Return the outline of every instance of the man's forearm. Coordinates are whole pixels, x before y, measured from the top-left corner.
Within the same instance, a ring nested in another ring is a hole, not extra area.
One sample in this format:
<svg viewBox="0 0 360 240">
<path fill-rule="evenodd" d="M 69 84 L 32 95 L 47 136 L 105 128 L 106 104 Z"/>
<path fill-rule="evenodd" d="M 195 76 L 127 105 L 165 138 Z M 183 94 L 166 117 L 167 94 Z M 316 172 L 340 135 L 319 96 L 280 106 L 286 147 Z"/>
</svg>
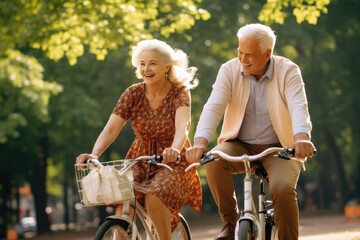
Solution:
<svg viewBox="0 0 360 240">
<path fill-rule="evenodd" d="M 306 133 L 298 133 L 294 135 L 294 138 L 295 142 L 301 140 L 310 140 L 310 138 L 308 134 Z"/>
<path fill-rule="evenodd" d="M 197 137 L 199 138 L 195 138 L 193 146 L 196 147 L 204 147 L 202 148 L 207 149 L 209 143 L 207 139 L 203 137 Z"/>
</svg>

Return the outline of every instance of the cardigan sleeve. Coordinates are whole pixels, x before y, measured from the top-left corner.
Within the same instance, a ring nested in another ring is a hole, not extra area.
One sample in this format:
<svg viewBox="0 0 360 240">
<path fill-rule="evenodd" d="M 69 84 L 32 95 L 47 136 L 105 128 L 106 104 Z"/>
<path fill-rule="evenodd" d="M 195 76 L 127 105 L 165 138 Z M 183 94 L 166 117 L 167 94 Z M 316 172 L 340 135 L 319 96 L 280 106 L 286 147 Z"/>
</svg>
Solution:
<svg viewBox="0 0 360 240">
<path fill-rule="evenodd" d="M 287 103 L 288 101 L 288 106 L 292 121 L 293 134 L 302 133 L 307 133 L 310 137 L 311 133 L 312 126 L 308 109 L 308 103 L 306 94 L 305 89 L 305 85 L 302 78 L 301 72 L 298 66 L 295 65 L 291 70 L 288 75 L 289 75 L 287 83 L 286 92 L 285 92 Z"/>
<path fill-rule="evenodd" d="M 220 67 L 216 80 L 212 87 L 212 91 L 209 98 L 204 106 L 199 120 L 194 138 L 203 137 L 207 139 L 210 143 L 212 137 L 216 131 L 217 128 L 221 120 L 231 96 L 231 91 L 232 91 L 230 79 L 230 74 L 224 64 Z"/>
</svg>

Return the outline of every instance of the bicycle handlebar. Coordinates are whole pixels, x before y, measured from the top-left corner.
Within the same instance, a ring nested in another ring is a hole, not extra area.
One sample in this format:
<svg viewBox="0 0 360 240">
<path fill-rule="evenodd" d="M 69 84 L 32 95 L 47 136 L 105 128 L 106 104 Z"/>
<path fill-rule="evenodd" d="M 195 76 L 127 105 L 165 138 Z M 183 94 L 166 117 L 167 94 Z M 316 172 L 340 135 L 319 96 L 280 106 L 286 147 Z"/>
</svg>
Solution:
<svg viewBox="0 0 360 240">
<path fill-rule="evenodd" d="M 273 153 L 278 152 L 274 156 L 287 160 L 295 160 L 304 163 L 305 161 L 300 159 L 294 158 L 295 154 L 295 149 L 291 148 L 275 147 L 271 147 L 258 154 L 254 155 L 249 155 L 245 154 L 240 156 L 231 156 L 219 150 L 212 150 L 204 154 L 200 162 L 191 164 L 184 170 L 187 171 L 193 167 L 206 164 L 213 161 L 217 160 L 220 158 L 224 159 L 228 161 L 235 162 L 254 161 L 264 157 Z M 316 153 L 316 151 L 314 151 L 314 156 Z"/>
<path fill-rule="evenodd" d="M 130 158 L 129 161 L 129 166 L 128 164 L 125 168 L 127 169 L 132 167 L 136 162 L 143 161 L 147 161 L 149 164 L 159 166 L 164 167 L 170 170 L 171 172 L 173 169 L 171 167 L 166 164 L 161 163 L 163 159 L 164 158 L 160 155 L 154 155 L 150 156 L 141 156 L 137 158 L 131 160 Z M 104 167 L 102 163 L 97 159 L 93 158 L 91 158 L 87 160 L 86 159 L 85 164 L 93 164 L 97 167 L 99 168 L 103 168 Z M 177 158 L 180 159 L 180 157 Z"/>
</svg>

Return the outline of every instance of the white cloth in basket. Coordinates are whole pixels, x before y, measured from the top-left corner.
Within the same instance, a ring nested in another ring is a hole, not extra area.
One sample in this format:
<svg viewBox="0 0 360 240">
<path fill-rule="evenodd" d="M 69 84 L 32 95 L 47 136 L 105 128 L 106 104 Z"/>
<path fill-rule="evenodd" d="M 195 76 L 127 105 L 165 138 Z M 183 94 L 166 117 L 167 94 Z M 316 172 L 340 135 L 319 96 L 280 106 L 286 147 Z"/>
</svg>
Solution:
<svg viewBox="0 0 360 240">
<path fill-rule="evenodd" d="M 85 205 L 107 205 L 126 201 L 131 200 L 133 195 L 132 184 L 133 177 L 132 176 L 132 171 L 120 172 L 113 166 L 105 166 L 102 168 L 95 168 L 91 170 L 89 174 L 85 176 L 82 180 L 83 191 L 82 196 L 83 196 L 82 203 Z"/>
</svg>

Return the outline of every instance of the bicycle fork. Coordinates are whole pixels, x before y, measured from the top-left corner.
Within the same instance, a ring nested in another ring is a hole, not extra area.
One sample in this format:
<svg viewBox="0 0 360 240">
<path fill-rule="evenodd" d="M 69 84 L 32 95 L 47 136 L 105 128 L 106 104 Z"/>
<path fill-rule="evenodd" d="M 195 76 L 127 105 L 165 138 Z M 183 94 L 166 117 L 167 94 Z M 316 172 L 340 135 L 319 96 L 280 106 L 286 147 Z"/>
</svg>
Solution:
<svg viewBox="0 0 360 240">
<path fill-rule="evenodd" d="M 245 220 L 251 222 L 252 228 L 252 234 L 257 240 L 261 240 L 265 239 L 265 230 L 264 232 L 265 224 L 265 211 L 266 211 L 264 206 L 265 196 L 263 179 L 260 179 L 259 207 L 259 214 L 257 217 L 257 212 L 254 201 L 253 196 L 252 186 L 253 182 L 252 177 L 250 163 L 249 161 L 244 161 L 245 168 L 246 172 L 245 171 L 244 186 L 244 205 L 243 214 L 237 222 L 235 231 L 236 233 L 239 229 L 240 222 Z M 235 239 L 237 239 L 237 234 L 235 234 Z"/>
<path fill-rule="evenodd" d="M 263 178 L 260 178 L 260 190 L 258 198 L 259 212 L 259 219 L 260 227 L 259 236 L 261 236 L 261 239 L 265 239 L 265 223 L 266 225 L 265 218 L 266 213 L 265 204 L 265 195 Z"/>
</svg>

